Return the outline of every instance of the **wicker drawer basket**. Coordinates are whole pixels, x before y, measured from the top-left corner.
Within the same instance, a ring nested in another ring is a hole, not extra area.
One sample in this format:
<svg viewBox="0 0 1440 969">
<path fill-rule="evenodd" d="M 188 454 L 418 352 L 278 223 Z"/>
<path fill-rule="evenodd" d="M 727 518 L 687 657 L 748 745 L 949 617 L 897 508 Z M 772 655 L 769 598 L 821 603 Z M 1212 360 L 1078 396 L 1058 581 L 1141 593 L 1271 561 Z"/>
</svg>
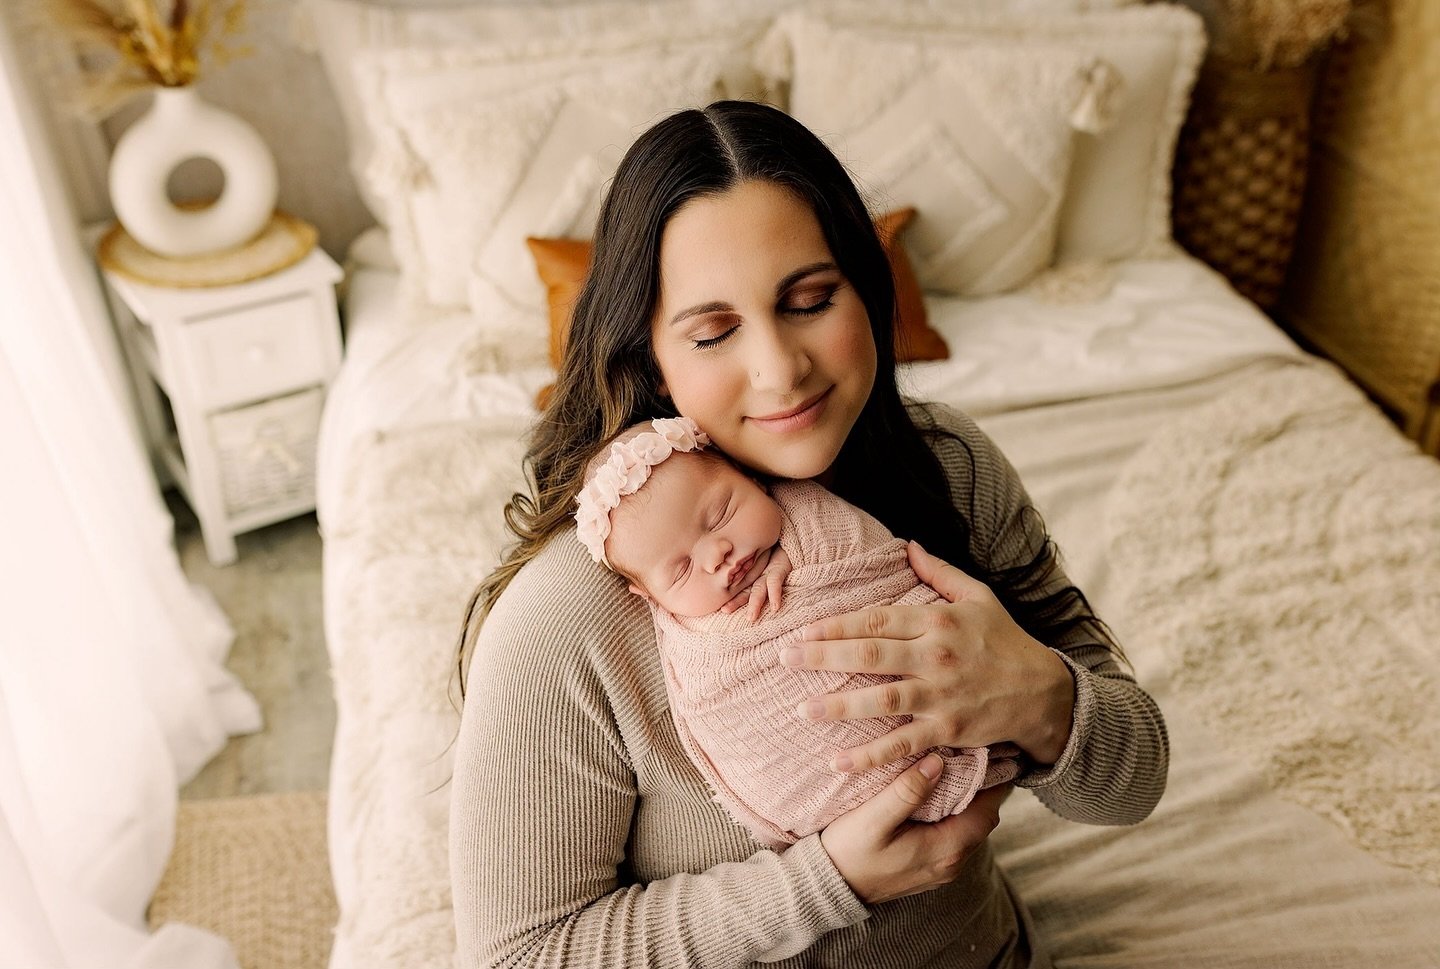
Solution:
<svg viewBox="0 0 1440 969">
<path fill-rule="evenodd" d="M 313 500 L 317 436 L 324 393 L 320 386 L 278 398 L 210 416 L 226 512 L 232 517 Z"/>
</svg>

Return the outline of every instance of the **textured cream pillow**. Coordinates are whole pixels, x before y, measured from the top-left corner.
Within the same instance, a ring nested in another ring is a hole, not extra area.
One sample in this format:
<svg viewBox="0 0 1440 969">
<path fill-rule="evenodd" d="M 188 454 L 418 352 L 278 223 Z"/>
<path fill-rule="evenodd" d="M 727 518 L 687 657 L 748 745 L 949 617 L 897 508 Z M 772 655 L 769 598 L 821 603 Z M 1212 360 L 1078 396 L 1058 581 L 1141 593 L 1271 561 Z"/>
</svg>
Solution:
<svg viewBox="0 0 1440 969">
<path fill-rule="evenodd" d="M 1175 144 L 1205 45 L 1203 24 L 1194 12 L 1172 4 L 1156 3 L 1112 9 L 1033 11 L 998 14 L 962 4 L 943 5 L 922 0 L 891 0 L 883 4 L 850 0 L 824 0 L 805 8 L 829 24 L 880 33 L 902 30 L 927 46 L 956 43 L 1015 44 L 1043 51 L 1064 50 L 1101 59 L 1116 70 L 1121 85 L 1111 101 L 1113 122 L 1100 133 L 1078 133 L 1059 221 L 1055 256 L 1061 262 L 1106 260 L 1173 253 L 1170 235 L 1170 172 Z M 778 50 L 762 49 L 760 68 L 772 85 L 782 88 L 795 66 L 787 61 L 791 49 Z"/>
<path fill-rule="evenodd" d="M 791 113 L 827 142 L 849 168 L 876 211 L 909 206 L 920 212 L 906 239 L 922 287 L 959 295 L 985 295 L 1013 289 L 1050 264 L 1075 135 L 1069 118 L 1085 92 L 1094 58 L 1074 51 L 959 35 L 835 24 L 804 12 L 782 17 L 765 46 L 773 56 L 776 42 L 788 44 Z"/>
<path fill-rule="evenodd" d="M 472 48 L 405 50 L 362 56 L 356 67 L 374 145 L 364 179 L 387 213 L 395 251 L 411 301 L 444 308 L 463 307 L 471 303 L 472 269 L 482 251 L 488 258 L 486 280 L 534 280 L 523 238 L 535 234 L 589 234 L 603 180 L 631 139 L 648 124 L 681 106 L 706 103 L 725 94 L 722 80 L 735 55 L 729 41 L 704 41 L 659 45 L 641 35 L 579 53 L 541 44 L 483 45 Z M 543 310 L 537 281 L 532 288 L 507 286 L 501 293 L 512 303 Z M 489 313 L 491 299 L 481 298 L 475 310 Z"/>
</svg>

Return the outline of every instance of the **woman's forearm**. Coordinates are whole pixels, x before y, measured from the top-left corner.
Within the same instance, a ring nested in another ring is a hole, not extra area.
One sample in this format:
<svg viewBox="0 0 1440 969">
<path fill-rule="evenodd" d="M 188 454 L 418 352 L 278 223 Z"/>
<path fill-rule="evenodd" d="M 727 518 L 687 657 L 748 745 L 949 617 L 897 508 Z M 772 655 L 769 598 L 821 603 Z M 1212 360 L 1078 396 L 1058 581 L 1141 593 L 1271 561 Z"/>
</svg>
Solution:
<svg viewBox="0 0 1440 969">
<path fill-rule="evenodd" d="M 862 921 L 868 913 L 830 863 L 816 834 L 780 854 L 762 850 L 745 862 L 720 864 L 699 874 L 680 874 L 646 884 L 618 888 L 592 899 L 558 899 L 533 854 L 519 864 L 492 858 L 467 867 L 464 832 L 452 855 L 459 967 L 495 966 L 558 969 L 580 967 L 648 966 L 681 969 L 733 969 L 801 951 L 826 932 Z M 545 865 L 564 865 L 564 859 L 552 858 Z"/>
<path fill-rule="evenodd" d="M 1109 661 L 1109 651 L 1102 645 L 1072 648 L 1065 653 L 1074 672 L 1075 698 L 1071 737 L 1053 765 L 1025 774 L 1017 783 L 1032 790 L 1054 812 L 1070 820 L 1096 824 L 1133 824 L 1150 815 L 1165 789 L 1168 772 L 1169 745 L 1164 719 L 1154 700 L 1132 679 L 1113 664 L 1088 653 L 1102 650 Z M 1096 664 L 1095 670 L 1084 665 L 1086 659 Z"/>
</svg>

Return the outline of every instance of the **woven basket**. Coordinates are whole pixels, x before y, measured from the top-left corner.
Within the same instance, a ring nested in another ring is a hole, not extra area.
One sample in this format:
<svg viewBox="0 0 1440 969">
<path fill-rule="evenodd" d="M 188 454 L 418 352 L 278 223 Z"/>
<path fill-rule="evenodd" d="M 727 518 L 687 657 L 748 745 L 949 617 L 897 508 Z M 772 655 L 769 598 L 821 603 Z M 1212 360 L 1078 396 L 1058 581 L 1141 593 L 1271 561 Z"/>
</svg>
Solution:
<svg viewBox="0 0 1440 969">
<path fill-rule="evenodd" d="M 323 397 L 321 388 L 312 389 L 214 415 L 210 419 L 216 443 L 222 488 L 227 514 L 234 516 L 274 506 L 287 505 L 313 497 L 314 490 L 317 436 Z"/>
<path fill-rule="evenodd" d="M 1173 173 L 1173 231 L 1177 242 L 1225 275 L 1240 293 L 1269 311 L 1277 304 L 1292 253 L 1305 186 L 1309 147 L 1309 106 L 1315 78 L 1313 65 L 1259 72 L 1211 60 L 1203 67 L 1194 92 L 1191 109 L 1180 134 Z"/>
</svg>

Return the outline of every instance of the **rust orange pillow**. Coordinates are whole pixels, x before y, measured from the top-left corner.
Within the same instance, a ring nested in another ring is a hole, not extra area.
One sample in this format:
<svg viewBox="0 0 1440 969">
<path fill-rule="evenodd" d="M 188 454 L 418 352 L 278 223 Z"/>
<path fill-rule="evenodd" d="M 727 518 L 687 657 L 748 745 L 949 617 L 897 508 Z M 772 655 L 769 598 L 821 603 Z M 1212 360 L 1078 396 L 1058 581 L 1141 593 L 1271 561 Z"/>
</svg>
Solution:
<svg viewBox="0 0 1440 969">
<path fill-rule="evenodd" d="M 897 363 L 949 359 L 948 347 L 939 333 L 930 327 L 919 283 L 900 238 L 903 231 L 918 213 L 914 207 L 908 207 L 883 214 L 874 220 L 877 233 L 889 259 L 895 283 L 897 310 L 895 329 L 895 347 Z"/>
<path fill-rule="evenodd" d="M 563 356 L 573 306 L 583 286 L 590 262 L 591 244 L 590 240 L 554 239 L 529 237 L 526 241 L 534 260 L 537 272 L 546 289 L 550 321 L 549 332 L 549 357 L 551 364 L 558 369 Z"/>
<path fill-rule="evenodd" d="M 882 214 L 875 221 L 876 230 L 889 258 L 896 289 L 897 309 L 895 336 L 897 362 L 947 359 L 950 353 L 941 335 L 929 326 L 921 289 L 900 238 L 904 229 L 917 213 L 913 207 Z M 587 240 L 557 239 L 531 237 L 526 239 L 540 278 L 546 289 L 550 321 L 549 354 L 552 365 L 558 368 L 563 357 L 573 306 L 582 288 L 590 263 L 591 242 Z M 553 390 L 552 384 L 537 394 L 537 407 L 544 408 Z"/>
</svg>

